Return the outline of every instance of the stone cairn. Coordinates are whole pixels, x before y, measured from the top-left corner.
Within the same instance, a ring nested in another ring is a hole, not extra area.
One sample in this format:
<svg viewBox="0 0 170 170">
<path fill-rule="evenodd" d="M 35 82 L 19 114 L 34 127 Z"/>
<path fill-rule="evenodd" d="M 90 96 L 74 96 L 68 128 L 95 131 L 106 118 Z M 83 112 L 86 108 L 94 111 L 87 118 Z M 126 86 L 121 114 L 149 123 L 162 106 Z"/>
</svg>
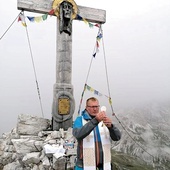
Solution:
<svg viewBox="0 0 170 170">
<path fill-rule="evenodd" d="M 77 146 L 76 141 L 72 135 L 72 128 L 70 128 L 65 132 L 62 128 L 58 131 L 51 131 L 50 129 L 51 125 L 51 121 L 48 119 L 40 118 L 36 116 L 31 116 L 22 114 L 18 116 L 18 120 L 16 128 L 12 129 L 9 133 L 4 133 L 0 139 L 0 170 L 67 170 L 73 170 L 75 162 L 76 156 L 76 150 Z"/>
</svg>

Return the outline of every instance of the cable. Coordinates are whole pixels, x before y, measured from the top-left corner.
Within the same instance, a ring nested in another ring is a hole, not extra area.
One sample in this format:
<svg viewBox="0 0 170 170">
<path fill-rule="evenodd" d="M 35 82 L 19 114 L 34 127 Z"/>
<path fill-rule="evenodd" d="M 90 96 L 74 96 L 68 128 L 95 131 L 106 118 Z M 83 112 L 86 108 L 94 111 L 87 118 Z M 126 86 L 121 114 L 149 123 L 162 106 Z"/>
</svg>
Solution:
<svg viewBox="0 0 170 170">
<path fill-rule="evenodd" d="M 36 81 L 37 90 L 39 98 L 40 104 L 42 115 L 44 117 L 42 104 L 41 100 L 40 91 L 37 79 L 35 68 L 33 57 L 32 50 L 31 49 L 31 45 L 28 33 L 27 25 L 26 27 L 26 31 L 29 47 L 31 56 L 34 72 L 34 73 Z M 21 11 L 10 25 L 4 33 L 0 38 L 0 41 L 2 39 L 12 26 L 21 14 L 22 15 L 24 16 L 24 12 L 22 11 Z"/>
<path fill-rule="evenodd" d="M 81 106 L 83 100 L 84 92 L 85 92 L 87 83 L 91 68 L 93 59 L 94 59 L 94 55 L 93 55 L 92 56 L 90 62 L 88 71 L 85 82 L 83 90 L 80 101 L 79 105 L 78 114 L 79 115 L 80 114 Z M 94 53 L 96 50 L 96 45 L 95 43 L 93 54 L 94 54 Z M 97 34 L 97 36 L 100 32 L 100 27 Z"/>
<path fill-rule="evenodd" d="M 118 118 L 114 112 L 114 110 L 111 102 L 109 102 L 111 107 L 112 113 L 112 115 L 114 115 L 119 123 L 125 131 L 134 142 L 135 143 L 144 151 L 153 158 L 154 161 L 154 156 L 152 155 L 138 143 L 134 139 L 126 129 Z M 111 100 L 111 98 L 110 95 L 111 97 L 110 90 L 109 81 L 107 67 L 106 57 L 105 53 L 104 42 L 104 38 L 102 38 L 103 51 L 104 55 L 105 68 L 106 74 L 107 84 L 108 92 L 110 100 Z M 102 36 L 103 35 L 103 31 L 101 27 Z"/>
<path fill-rule="evenodd" d="M 43 109 L 42 105 L 40 91 L 37 79 L 36 71 L 33 57 L 33 53 L 32 52 L 30 40 L 27 27 L 27 23 L 26 25 L 25 29 L 26 27 L 26 31 L 29 47 L 30 52 L 33 68 L 35 77 L 37 89 L 39 99 L 42 115 L 43 119 L 44 117 Z M 24 12 L 19 13 L 23 15 L 24 15 Z M 26 21 L 25 22 L 26 24 Z"/>
<path fill-rule="evenodd" d="M 102 39 L 103 51 L 104 55 L 105 71 L 107 81 L 107 85 L 109 97 L 108 96 L 110 105 L 111 106 L 112 116 L 115 116 L 118 122 L 122 127 L 124 130 L 128 135 L 134 142 L 135 143 L 145 152 L 153 158 L 153 165 L 154 163 L 154 156 L 151 154 L 136 141 L 130 134 L 126 129 L 125 127 L 118 118 L 114 112 L 113 105 L 112 107 L 111 97 L 110 90 L 109 81 L 107 67 L 106 57 L 104 45 L 103 31 L 101 26 L 100 26 L 98 34 L 98 36 L 101 31 L 102 35 Z M 86 79 L 84 87 L 81 98 L 79 108 L 78 115 L 80 112 L 81 106 L 83 98 L 84 93 L 87 85 L 88 78 L 90 73 L 90 68 L 91 70 L 92 63 L 94 56 L 93 56 L 90 62 L 90 63 Z"/>
<path fill-rule="evenodd" d="M 106 77 L 107 83 L 108 92 L 109 96 L 109 101 L 111 108 L 112 112 L 112 116 L 115 115 L 111 100 L 111 96 L 109 82 L 108 74 L 107 67 L 106 55 L 105 52 L 104 39 L 102 27 L 101 26 L 102 40 L 103 50 L 104 56 L 105 70 Z"/>
<path fill-rule="evenodd" d="M 20 12 L 11 24 L 0 38 L 0 41 L 2 39 L 9 30 L 14 23 L 18 18 L 21 13 L 22 12 Z"/>
</svg>

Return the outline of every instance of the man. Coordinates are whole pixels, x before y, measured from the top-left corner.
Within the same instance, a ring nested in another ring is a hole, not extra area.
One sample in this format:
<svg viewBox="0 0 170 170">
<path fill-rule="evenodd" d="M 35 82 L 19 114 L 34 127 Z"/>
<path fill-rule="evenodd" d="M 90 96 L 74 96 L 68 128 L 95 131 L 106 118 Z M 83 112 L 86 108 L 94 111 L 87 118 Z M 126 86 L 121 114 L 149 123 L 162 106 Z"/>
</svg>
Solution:
<svg viewBox="0 0 170 170">
<path fill-rule="evenodd" d="M 74 123 L 73 128 L 73 135 L 77 140 L 78 144 L 77 149 L 77 157 L 75 170 L 111 170 L 111 155 L 110 150 L 111 144 L 111 140 L 116 141 L 120 140 L 121 136 L 120 132 L 112 123 L 111 118 L 107 117 L 105 112 L 103 111 L 99 112 L 100 106 L 99 107 L 99 102 L 96 98 L 92 97 L 86 100 L 86 107 L 84 111 L 82 111 L 82 115 L 77 117 Z"/>
</svg>

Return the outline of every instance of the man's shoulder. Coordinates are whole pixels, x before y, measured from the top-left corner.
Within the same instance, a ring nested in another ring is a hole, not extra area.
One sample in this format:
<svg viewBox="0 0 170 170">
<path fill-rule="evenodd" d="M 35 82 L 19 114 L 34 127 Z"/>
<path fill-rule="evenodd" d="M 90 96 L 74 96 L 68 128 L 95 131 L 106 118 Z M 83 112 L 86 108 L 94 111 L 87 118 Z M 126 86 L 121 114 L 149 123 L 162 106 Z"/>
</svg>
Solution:
<svg viewBox="0 0 170 170">
<path fill-rule="evenodd" d="M 74 128 L 78 127 L 82 125 L 82 116 L 77 116 L 77 118 L 75 120 L 73 124 L 73 128 Z"/>
<path fill-rule="evenodd" d="M 78 120 L 82 119 L 82 115 L 81 115 L 77 116 L 77 117 L 75 121 Z"/>
</svg>

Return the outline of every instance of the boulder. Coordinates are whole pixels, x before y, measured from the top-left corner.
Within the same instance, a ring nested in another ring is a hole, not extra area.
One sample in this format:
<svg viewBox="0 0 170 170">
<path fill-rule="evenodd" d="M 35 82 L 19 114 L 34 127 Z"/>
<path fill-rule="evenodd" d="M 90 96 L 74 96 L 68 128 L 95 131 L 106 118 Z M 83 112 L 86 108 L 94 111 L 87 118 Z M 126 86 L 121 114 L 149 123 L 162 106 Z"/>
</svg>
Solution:
<svg viewBox="0 0 170 170">
<path fill-rule="evenodd" d="M 20 135 L 24 134 L 25 135 L 38 135 L 39 132 L 47 129 L 50 127 L 50 123 L 49 119 L 46 119 L 35 116 L 21 114 L 21 115 L 18 116 L 17 131 L 18 134 Z"/>
</svg>

